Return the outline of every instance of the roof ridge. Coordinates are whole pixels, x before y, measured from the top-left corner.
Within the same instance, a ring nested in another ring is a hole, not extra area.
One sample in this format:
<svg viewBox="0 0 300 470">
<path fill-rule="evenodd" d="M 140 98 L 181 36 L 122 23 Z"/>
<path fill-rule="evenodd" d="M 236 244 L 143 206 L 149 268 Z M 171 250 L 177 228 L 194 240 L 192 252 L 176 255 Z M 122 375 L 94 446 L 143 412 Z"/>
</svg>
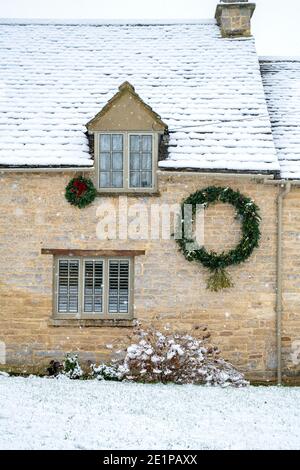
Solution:
<svg viewBox="0 0 300 470">
<path fill-rule="evenodd" d="M 36 18 L 0 18 L 0 25 L 58 25 L 62 26 L 75 25 L 97 26 L 106 25 L 129 25 L 133 26 L 150 25 L 168 25 L 191 24 L 216 24 L 215 19 L 79 19 L 58 19 Z"/>
</svg>

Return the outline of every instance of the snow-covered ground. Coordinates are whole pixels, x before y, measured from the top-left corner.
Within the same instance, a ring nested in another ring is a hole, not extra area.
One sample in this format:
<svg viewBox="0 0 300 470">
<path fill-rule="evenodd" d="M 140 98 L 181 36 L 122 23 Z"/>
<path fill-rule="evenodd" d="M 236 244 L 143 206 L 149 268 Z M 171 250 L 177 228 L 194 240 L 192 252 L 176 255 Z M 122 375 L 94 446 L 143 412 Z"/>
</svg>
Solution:
<svg viewBox="0 0 300 470">
<path fill-rule="evenodd" d="M 252 387 L 241 389 L 225 388 L 213 388 L 189 385 L 181 386 L 146 385 L 91 381 L 74 381 L 67 379 L 58 380 L 43 378 L 14 378 L 0 376 L 0 449 L 189 449 L 300 449 L 300 388 Z"/>
</svg>

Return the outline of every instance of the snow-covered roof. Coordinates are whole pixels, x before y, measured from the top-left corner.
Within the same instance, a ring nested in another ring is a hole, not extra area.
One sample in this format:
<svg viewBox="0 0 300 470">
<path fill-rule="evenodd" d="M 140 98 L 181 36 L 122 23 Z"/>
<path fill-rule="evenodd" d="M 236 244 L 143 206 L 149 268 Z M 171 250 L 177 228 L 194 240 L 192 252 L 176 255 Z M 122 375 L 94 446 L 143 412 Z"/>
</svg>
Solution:
<svg viewBox="0 0 300 470">
<path fill-rule="evenodd" d="M 218 171 L 274 172 L 279 170 L 260 74 L 258 60 L 253 39 L 223 39 L 215 22 L 160 24 L 90 24 L 57 24 L 11 23 L 3 21 L 0 28 L 0 165 L 57 166 L 92 165 L 85 125 L 107 102 L 116 92 L 121 83 L 129 80 L 143 100 L 157 112 L 168 126 L 170 133 L 169 157 L 160 163 L 161 168 L 193 168 Z"/>
<path fill-rule="evenodd" d="M 296 179 L 300 178 L 300 58 L 264 58 L 260 59 L 262 78 L 264 87 L 272 126 L 274 143 L 276 147 L 281 169 L 281 177 L 289 179 Z"/>
</svg>

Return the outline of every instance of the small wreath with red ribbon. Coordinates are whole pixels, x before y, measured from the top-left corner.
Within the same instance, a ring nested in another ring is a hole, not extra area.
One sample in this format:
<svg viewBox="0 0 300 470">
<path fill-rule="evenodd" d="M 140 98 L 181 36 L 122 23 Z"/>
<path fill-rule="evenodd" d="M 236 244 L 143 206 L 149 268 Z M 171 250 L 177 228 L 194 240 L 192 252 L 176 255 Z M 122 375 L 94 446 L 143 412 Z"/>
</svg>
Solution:
<svg viewBox="0 0 300 470">
<path fill-rule="evenodd" d="M 71 179 L 66 188 L 65 195 L 66 198 L 69 203 L 78 207 L 83 208 L 93 202 L 97 194 L 97 191 L 91 179 L 78 176 L 72 179 Z"/>
</svg>

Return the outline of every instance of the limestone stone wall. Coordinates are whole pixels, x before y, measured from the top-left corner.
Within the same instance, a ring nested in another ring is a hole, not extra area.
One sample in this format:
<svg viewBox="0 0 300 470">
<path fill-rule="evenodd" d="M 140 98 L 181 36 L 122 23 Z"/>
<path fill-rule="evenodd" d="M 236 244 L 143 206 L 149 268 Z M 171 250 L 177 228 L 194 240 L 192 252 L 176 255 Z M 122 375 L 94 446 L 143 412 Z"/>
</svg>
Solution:
<svg viewBox="0 0 300 470">
<path fill-rule="evenodd" d="M 67 351 L 77 352 L 83 360 L 99 361 L 108 359 L 110 351 L 105 346 L 128 333 L 131 328 L 109 327 L 50 326 L 49 321 L 52 314 L 52 278 L 53 260 L 51 255 L 41 255 L 41 248 L 118 249 L 146 249 L 146 255 L 137 257 L 135 263 L 134 304 L 135 317 L 146 322 L 154 322 L 162 326 L 169 322 L 179 329 L 189 331 L 206 324 L 212 334 L 213 342 L 222 348 L 223 356 L 254 379 L 270 380 L 275 377 L 276 362 L 275 333 L 276 231 L 276 207 L 277 187 L 256 182 L 250 178 L 227 178 L 188 174 L 159 174 L 159 196 L 127 198 L 129 205 L 139 202 L 146 204 L 179 203 L 192 192 L 213 184 L 232 187 L 253 198 L 261 208 L 262 224 L 262 243 L 249 260 L 241 265 L 228 268 L 236 287 L 215 294 L 206 289 L 207 270 L 197 264 L 188 262 L 178 250 L 175 240 L 157 240 L 105 241 L 97 239 L 96 228 L 98 220 L 96 212 L 100 202 L 107 201 L 117 205 L 119 196 L 98 197 L 88 208 L 80 210 L 68 204 L 64 198 L 65 187 L 73 173 L 7 173 L 1 175 L 0 214 L 0 340 L 6 344 L 7 367 L 22 370 L 42 369 L 53 358 L 61 359 Z M 285 261 L 284 286 L 285 311 L 284 316 L 284 369 L 291 375 L 299 374 L 299 367 L 292 362 L 292 348 L 300 333 L 298 314 L 300 287 L 297 258 L 300 241 L 300 191 L 294 189 L 285 203 L 284 238 Z M 218 250 L 228 249 L 239 240 L 240 228 L 231 206 L 219 204 L 205 211 L 205 243 L 208 248 Z"/>
</svg>

